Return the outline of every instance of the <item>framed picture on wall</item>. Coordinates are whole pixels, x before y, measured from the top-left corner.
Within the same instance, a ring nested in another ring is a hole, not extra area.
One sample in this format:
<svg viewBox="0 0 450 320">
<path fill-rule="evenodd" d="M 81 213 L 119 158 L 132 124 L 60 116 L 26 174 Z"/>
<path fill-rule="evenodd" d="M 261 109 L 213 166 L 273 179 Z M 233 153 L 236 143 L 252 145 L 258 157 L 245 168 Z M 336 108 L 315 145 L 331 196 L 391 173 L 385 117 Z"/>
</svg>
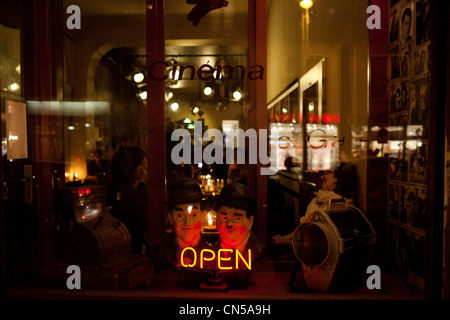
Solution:
<svg viewBox="0 0 450 320">
<path fill-rule="evenodd" d="M 411 54 L 411 44 L 408 44 L 400 48 L 401 69 L 400 75 L 403 78 L 407 77 L 411 75 L 411 59 L 412 61 Z"/>
<path fill-rule="evenodd" d="M 430 69 L 430 65 L 429 54 L 430 46 L 420 46 L 422 47 L 417 47 L 415 51 L 414 52 L 414 71 L 415 75 L 419 75 L 428 72 Z"/>
<path fill-rule="evenodd" d="M 423 125 L 423 137 L 427 137 L 428 128 L 429 92 L 429 77 L 423 77 L 412 81 L 411 87 L 411 97 L 412 97 L 410 105 L 410 125 Z"/>
<path fill-rule="evenodd" d="M 399 34 L 400 44 L 404 44 L 413 40 L 413 32 L 414 28 L 413 27 L 414 21 L 413 8 L 412 4 L 407 5 L 409 6 L 404 7 L 401 11 L 400 20 Z"/>
<path fill-rule="evenodd" d="M 409 226 L 423 230 L 425 229 L 426 225 L 426 199 L 427 195 L 426 188 L 413 186 L 408 186 L 405 191 L 403 204 L 404 206 L 403 211 L 404 213 L 401 217 L 401 222 L 405 223 Z"/>
<path fill-rule="evenodd" d="M 397 9 L 395 9 L 391 11 L 389 19 L 389 39 L 390 43 L 392 43 L 398 40 L 399 32 L 399 22 L 398 13 Z"/>
<path fill-rule="evenodd" d="M 408 160 L 409 164 L 408 173 L 408 182 L 426 185 L 427 184 L 428 168 L 428 162 L 427 145 L 422 143 L 422 146 L 412 150 L 408 150 Z"/>
<path fill-rule="evenodd" d="M 420 45 L 425 43 L 430 40 L 430 5 L 429 0 L 418 0 L 416 3 L 416 45 Z"/>
<path fill-rule="evenodd" d="M 391 49 L 391 78 L 392 80 L 398 78 L 400 75 L 400 57 L 399 46 L 397 45 Z"/>
</svg>

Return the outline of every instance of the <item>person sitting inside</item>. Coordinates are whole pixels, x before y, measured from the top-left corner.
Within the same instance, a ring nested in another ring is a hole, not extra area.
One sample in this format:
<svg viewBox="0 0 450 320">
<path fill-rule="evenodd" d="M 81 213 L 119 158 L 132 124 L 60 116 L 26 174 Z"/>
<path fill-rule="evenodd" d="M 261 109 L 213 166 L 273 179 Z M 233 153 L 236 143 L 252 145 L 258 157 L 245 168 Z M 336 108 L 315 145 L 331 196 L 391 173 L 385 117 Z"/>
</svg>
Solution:
<svg viewBox="0 0 450 320">
<path fill-rule="evenodd" d="M 86 179 L 89 183 L 102 184 L 106 184 L 110 171 L 109 165 L 107 160 L 103 159 L 103 153 L 101 149 L 97 149 L 94 154 L 94 159 L 88 164 L 87 169 L 87 175 Z"/>
<path fill-rule="evenodd" d="M 311 201 L 306 210 L 305 215 L 300 218 L 300 224 L 306 222 L 311 216 L 314 212 L 319 211 L 326 210 L 330 199 L 342 199 L 344 191 L 338 187 L 338 179 L 339 171 L 337 172 L 333 170 L 326 170 L 320 178 L 321 180 L 321 189 L 317 191 L 317 196 Z M 293 236 L 295 231 L 283 236 L 279 235 L 272 236 L 273 243 L 277 245 L 291 245 Z M 353 199 L 346 199 L 346 204 L 353 204 Z"/>
</svg>

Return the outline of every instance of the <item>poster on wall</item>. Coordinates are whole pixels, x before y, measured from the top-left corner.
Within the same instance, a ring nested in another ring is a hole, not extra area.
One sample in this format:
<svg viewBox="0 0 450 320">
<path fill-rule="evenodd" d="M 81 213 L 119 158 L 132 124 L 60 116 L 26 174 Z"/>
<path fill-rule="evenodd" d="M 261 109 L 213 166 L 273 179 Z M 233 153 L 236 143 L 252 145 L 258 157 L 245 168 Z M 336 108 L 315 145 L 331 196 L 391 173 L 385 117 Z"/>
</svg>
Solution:
<svg viewBox="0 0 450 320">
<path fill-rule="evenodd" d="M 6 103 L 6 126 L 7 148 L 7 159 L 21 159 L 28 158 L 27 128 L 26 107 L 25 103 L 7 100 Z"/>
</svg>

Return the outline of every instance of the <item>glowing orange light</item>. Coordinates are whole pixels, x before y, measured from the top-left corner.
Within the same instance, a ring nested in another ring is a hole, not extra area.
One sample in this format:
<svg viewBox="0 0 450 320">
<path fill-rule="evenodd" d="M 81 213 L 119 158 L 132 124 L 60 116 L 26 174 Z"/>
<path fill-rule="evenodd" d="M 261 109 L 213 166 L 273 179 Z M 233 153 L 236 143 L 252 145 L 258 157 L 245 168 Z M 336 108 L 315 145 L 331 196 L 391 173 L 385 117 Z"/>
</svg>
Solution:
<svg viewBox="0 0 450 320">
<path fill-rule="evenodd" d="M 218 261 L 218 265 L 219 269 L 224 270 L 229 270 L 233 268 L 231 266 L 227 267 L 225 267 L 221 266 L 221 260 L 227 261 L 231 260 L 231 256 L 227 257 L 221 257 L 221 253 L 224 252 L 231 252 L 231 254 L 233 250 L 231 249 L 220 249 L 218 253 L 219 258 Z"/>
<path fill-rule="evenodd" d="M 223 266 L 221 261 L 230 261 L 234 250 L 235 252 L 235 266 L 236 270 L 239 269 L 239 260 L 242 260 L 247 269 L 251 270 L 251 251 L 252 250 L 248 249 L 248 260 L 246 261 L 243 255 L 238 250 L 228 249 L 220 249 L 216 258 L 216 253 L 212 250 L 208 249 L 204 249 L 200 251 L 200 268 L 203 270 L 205 261 L 212 261 L 217 260 L 217 268 L 223 270 L 228 270 L 233 269 L 233 266 Z M 180 259 L 182 267 L 194 267 L 197 262 L 197 254 L 195 250 L 191 247 L 187 247 L 182 250 Z M 187 249 L 193 252 L 193 259 L 191 263 L 186 264 L 184 261 L 184 255 Z"/>
<path fill-rule="evenodd" d="M 183 267 L 194 267 L 196 263 L 197 258 L 197 254 L 195 250 L 191 247 L 187 247 L 183 249 L 181 253 L 181 263 Z M 184 261 L 184 254 L 186 250 L 190 250 L 194 253 L 194 257 L 193 262 L 192 264 L 185 264 Z"/>
<path fill-rule="evenodd" d="M 210 213 L 207 214 L 208 222 L 208 226 L 212 226 L 213 225 L 213 221 L 211 217 Z"/>
<path fill-rule="evenodd" d="M 215 258 L 215 252 L 209 249 L 203 249 L 200 253 L 200 268 L 203 268 L 203 262 L 206 261 L 213 261 Z M 205 251 L 206 252 L 213 254 L 208 258 L 204 256 Z"/>
<path fill-rule="evenodd" d="M 299 5 L 304 9 L 308 9 L 312 7 L 313 3 L 313 1 L 309 0 L 303 0 L 299 2 Z"/>
</svg>

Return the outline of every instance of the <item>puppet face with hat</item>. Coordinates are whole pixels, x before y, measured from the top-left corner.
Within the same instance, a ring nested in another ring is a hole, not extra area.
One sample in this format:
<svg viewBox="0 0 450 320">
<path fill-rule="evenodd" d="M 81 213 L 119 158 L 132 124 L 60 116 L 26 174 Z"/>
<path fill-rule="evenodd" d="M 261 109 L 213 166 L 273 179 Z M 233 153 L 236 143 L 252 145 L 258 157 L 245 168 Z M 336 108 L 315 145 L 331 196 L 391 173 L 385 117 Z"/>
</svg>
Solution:
<svg viewBox="0 0 450 320">
<path fill-rule="evenodd" d="M 255 204 L 254 200 L 249 197 L 245 185 L 238 183 L 232 183 L 227 185 L 223 188 L 216 204 L 217 220 L 216 222 L 222 248 L 243 250 L 249 238 L 254 218 Z"/>
<path fill-rule="evenodd" d="M 206 212 L 202 212 L 201 208 L 202 194 L 199 184 L 193 179 L 179 179 L 171 186 L 169 187 L 168 198 L 167 202 L 169 206 L 168 217 L 176 236 L 177 242 L 180 248 L 191 247 L 195 247 L 198 243 L 201 237 L 202 222 L 205 218 Z"/>
</svg>

